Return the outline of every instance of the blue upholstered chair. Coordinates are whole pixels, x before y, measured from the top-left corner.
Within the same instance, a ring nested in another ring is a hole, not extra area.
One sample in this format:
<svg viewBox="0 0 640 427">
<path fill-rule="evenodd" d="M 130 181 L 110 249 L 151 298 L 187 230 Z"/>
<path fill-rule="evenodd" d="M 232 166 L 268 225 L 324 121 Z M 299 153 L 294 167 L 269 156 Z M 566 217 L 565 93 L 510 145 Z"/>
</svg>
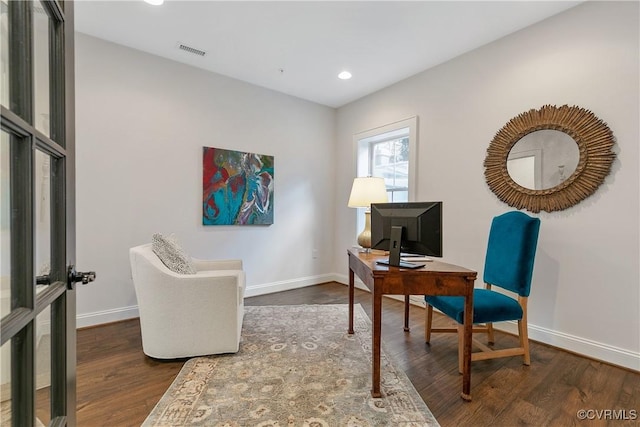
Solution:
<svg viewBox="0 0 640 427">
<path fill-rule="evenodd" d="M 483 276 L 485 289 L 475 289 L 473 299 L 473 332 L 484 332 L 488 334 L 488 343 L 494 343 L 493 322 L 518 320 L 519 347 L 506 349 L 494 350 L 474 339 L 472 343 L 483 351 L 472 353 L 471 361 L 519 355 L 523 355 L 525 365 L 530 365 L 527 325 L 527 300 L 529 295 L 540 224 L 540 220 L 518 211 L 512 211 L 493 218 L 489 236 Z M 464 309 L 464 297 L 452 296 L 425 296 L 426 306 L 425 339 L 429 344 L 432 332 L 458 332 L 459 369 L 462 373 L 462 364 Z M 458 328 L 432 328 L 433 307 L 458 322 Z M 505 294 L 492 290 L 492 286 L 503 288 L 513 294 L 514 298 Z M 475 324 L 486 325 L 480 328 Z"/>
</svg>

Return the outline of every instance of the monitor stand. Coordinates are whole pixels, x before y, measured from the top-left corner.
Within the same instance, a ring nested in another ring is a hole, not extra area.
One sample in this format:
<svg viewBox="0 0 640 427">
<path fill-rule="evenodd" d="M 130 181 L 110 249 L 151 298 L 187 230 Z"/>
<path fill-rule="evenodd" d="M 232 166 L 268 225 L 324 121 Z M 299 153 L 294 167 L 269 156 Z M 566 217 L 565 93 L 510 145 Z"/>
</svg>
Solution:
<svg viewBox="0 0 640 427">
<path fill-rule="evenodd" d="M 403 226 L 391 226 L 390 238 L 389 259 L 389 265 L 396 266 L 400 266 L 400 258 L 402 238 Z"/>
<path fill-rule="evenodd" d="M 377 264 L 387 265 L 397 267 L 413 269 L 422 268 L 426 264 L 413 263 L 400 260 L 403 226 L 391 226 L 390 238 L 389 259 L 387 260 L 378 260 Z"/>
</svg>

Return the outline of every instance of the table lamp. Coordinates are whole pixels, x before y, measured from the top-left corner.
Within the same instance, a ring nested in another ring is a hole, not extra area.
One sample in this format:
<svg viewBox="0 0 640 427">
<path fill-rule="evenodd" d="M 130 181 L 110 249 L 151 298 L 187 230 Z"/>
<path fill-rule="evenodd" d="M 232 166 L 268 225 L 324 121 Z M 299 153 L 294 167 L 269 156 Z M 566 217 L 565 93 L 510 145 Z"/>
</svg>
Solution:
<svg viewBox="0 0 640 427">
<path fill-rule="evenodd" d="M 348 203 L 348 207 L 357 208 L 365 208 L 365 224 L 364 229 L 359 235 L 357 239 L 358 244 L 364 248 L 368 252 L 371 247 L 371 219 L 370 221 L 371 212 L 370 208 L 372 203 L 384 203 L 388 202 L 388 198 L 385 183 L 383 178 L 375 177 L 356 177 L 353 182 L 351 191 Z"/>
</svg>

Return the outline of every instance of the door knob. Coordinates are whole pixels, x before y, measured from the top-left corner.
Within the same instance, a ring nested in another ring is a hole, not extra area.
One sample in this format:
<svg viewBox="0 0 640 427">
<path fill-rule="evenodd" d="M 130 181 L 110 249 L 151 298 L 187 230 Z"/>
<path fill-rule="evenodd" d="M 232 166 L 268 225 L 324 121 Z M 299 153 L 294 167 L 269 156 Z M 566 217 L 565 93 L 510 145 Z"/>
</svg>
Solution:
<svg viewBox="0 0 640 427">
<path fill-rule="evenodd" d="M 51 280 L 49 275 L 42 275 L 40 276 L 36 276 L 36 285 L 49 285 L 51 284 Z"/>
<path fill-rule="evenodd" d="M 75 283 L 80 282 L 83 284 L 87 284 L 94 281 L 96 277 L 96 273 L 91 271 L 87 272 L 77 272 L 74 266 L 70 265 L 68 268 L 68 289 L 74 289 Z"/>
</svg>

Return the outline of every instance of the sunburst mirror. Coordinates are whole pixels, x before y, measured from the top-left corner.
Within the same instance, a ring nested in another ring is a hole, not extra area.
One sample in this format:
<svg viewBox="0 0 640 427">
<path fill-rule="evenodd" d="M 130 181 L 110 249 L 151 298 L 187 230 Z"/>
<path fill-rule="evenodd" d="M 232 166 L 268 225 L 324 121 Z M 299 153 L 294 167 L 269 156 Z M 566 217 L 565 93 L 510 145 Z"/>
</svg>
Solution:
<svg viewBox="0 0 640 427">
<path fill-rule="evenodd" d="M 517 209 L 526 209 L 532 212 L 561 210 L 571 207 L 593 194 L 609 173 L 616 154 L 612 150 L 615 141 L 613 134 L 607 125 L 590 111 L 577 107 L 545 105 L 539 109 L 532 109 L 513 118 L 497 132 L 489 146 L 484 164 L 487 184 L 500 200 Z"/>
</svg>

